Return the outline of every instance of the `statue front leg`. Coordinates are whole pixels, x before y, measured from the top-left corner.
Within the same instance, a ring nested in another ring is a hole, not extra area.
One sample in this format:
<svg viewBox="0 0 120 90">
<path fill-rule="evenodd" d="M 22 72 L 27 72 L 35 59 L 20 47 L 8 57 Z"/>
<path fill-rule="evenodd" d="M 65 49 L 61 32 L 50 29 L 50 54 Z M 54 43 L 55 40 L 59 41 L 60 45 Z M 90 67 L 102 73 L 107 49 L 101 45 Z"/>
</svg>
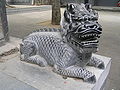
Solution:
<svg viewBox="0 0 120 90">
<path fill-rule="evenodd" d="M 80 67 L 74 65 L 66 68 L 61 68 L 56 65 L 55 64 L 54 69 L 53 71 L 59 74 L 64 76 L 65 77 L 69 77 L 82 78 L 85 82 L 94 83 L 96 82 L 96 78 L 95 75 L 84 68 Z"/>
<path fill-rule="evenodd" d="M 94 56 L 93 55 L 88 63 L 88 65 L 92 66 L 102 69 L 106 68 L 105 67 L 104 62 L 103 61 L 99 59 Z"/>
<path fill-rule="evenodd" d="M 33 55 L 35 56 L 31 56 L 25 59 L 20 59 L 23 61 L 28 62 L 34 64 L 36 64 L 42 67 L 48 66 L 47 65 L 47 64 L 46 60 L 42 57 L 38 55 Z M 23 57 L 23 56 L 22 55 L 22 57 Z"/>
</svg>

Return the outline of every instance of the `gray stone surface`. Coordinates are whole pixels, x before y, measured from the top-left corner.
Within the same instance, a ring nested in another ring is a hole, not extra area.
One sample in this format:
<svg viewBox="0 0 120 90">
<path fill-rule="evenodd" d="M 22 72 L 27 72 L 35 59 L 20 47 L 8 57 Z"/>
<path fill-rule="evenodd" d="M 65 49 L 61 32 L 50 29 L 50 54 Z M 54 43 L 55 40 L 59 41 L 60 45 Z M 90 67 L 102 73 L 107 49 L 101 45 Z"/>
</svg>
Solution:
<svg viewBox="0 0 120 90">
<path fill-rule="evenodd" d="M 97 82 L 95 86 L 95 84 L 91 84 L 83 82 L 83 80 L 79 79 L 67 78 L 69 79 L 64 79 L 59 75 L 55 73 L 52 72 L 52 68 L 48 67 L 40 67 L 36 65 L 27 63 L 25 62 L 21 62 L 19 59 L 19 54 L 16 54 L 17 56 L 13 58 L 10 59 L 4 63 L 1 63 L 0 66 L 0 71 L 5 73 L 6 74 L 15 78 L 16 78 L 16 79 L 28 84 L 28 85 L 32 85 L 31 86 L 38 89 L 38 90 L 42 89 L 40 90 L 96 90 L 96 86 L 97 88 L 97 90 L 99 90 L 99 89 L 102 85 L 108 74 L 109 70 L 110 60 L 109 62 L 110 58 L 104 57 L 97 55 L 97 57 L 102 59 L 103 61 L 104 59 L 106 69 L 105 70 L 101 70 L 93 67 L 87 67 L 87 69 L 93 72 L 93 74 L 94 72 L 97 78 Z M 102 79 L 102 82 L 99 81 Z M 106 71 L 107 69 L 108 67 L 108 71 Z"/>
<path fill-rule="evenodd" d="M 15 77 L 12 77 L 2 72 L 0 72 L 0 90 L 36 90 L 38 89 L 31 87 L 33 86 L 28 85 L 25 83 L 16 79 Z"/>
</svg>

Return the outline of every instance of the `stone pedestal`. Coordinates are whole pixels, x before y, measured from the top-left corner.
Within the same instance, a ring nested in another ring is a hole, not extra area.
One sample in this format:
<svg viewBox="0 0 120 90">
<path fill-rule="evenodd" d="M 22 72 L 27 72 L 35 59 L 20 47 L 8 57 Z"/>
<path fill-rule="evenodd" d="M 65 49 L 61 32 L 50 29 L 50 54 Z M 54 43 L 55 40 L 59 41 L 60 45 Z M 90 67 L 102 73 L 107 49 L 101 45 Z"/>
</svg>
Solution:
<svg viewBox="0 0 120 90">
<path fill-rule="evenodd" d="M 105 69 L 103 70 L 98 69 L 98 68 L 87 66 L 87 69 L 94 73 L 96 75 L 97 81 L 95 84 L 91 84 L 83 81 L 82 79 L 78 79 L 70 78 L 64 79 L 59 75 L 53 72 L 51 67 L 42 67 L 32 64 L 28 64 L 30 63 L 23 62 L 19 60 L 19 53 L 17 57 L 12 58 L 8 61 L 2 65 L 0 65 L 0 69 L 5 73 L 25 83 L 26 83 L 39 90 L 104 90 L 104 87 L 109 73 L 111 64 L 111 60 L 110 58 L 98 55 L 94 55 L 98 58 L 99 58 L 104 61 L 105 65 Z"/>
</svg>

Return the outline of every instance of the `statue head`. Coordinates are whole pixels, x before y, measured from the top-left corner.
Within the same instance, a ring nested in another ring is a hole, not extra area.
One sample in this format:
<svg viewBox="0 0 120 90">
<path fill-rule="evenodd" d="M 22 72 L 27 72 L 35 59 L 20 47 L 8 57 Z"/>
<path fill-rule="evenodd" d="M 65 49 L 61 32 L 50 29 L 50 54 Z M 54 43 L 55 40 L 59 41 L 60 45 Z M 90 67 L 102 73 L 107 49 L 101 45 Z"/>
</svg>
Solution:
<svg viewBox="0 0 120 90">
<path fill-rule="evenodd" d="M 89 6 L 85 4 L 79 4 L 71 3 L 67 5 L 67 8 L 64 13 L 64 16 L 61 21 L 61 27 L 63 31 L 61 33 L 64 41 L 68 43 L 69 45 L 78 51 L 81 50 L 89 52 L 95 52 L 97 51 L 99 39 L 102 32 L 102 29 L 100 25 L 97 21 L 98 21 L 98 13 L 91 9 L 90 4 Z"/>
</svg>

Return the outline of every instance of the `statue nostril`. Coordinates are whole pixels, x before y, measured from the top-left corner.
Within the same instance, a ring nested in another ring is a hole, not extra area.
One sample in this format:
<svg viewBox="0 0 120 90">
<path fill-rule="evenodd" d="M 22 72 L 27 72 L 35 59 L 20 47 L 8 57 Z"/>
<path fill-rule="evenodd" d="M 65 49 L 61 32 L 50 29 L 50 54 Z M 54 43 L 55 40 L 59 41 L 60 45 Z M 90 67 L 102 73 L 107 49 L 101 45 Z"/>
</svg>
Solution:
<svg viewBox="0 0 120 90">
<path fill-rule="evenodd" d="M 88 27 L 93 28 L 94 28 L 94 25 Z"/>
<path fill-rule="evenodd" d="M 102 31 L 102 28 L 98 28 L 99 31 Z"/>
</svg>

